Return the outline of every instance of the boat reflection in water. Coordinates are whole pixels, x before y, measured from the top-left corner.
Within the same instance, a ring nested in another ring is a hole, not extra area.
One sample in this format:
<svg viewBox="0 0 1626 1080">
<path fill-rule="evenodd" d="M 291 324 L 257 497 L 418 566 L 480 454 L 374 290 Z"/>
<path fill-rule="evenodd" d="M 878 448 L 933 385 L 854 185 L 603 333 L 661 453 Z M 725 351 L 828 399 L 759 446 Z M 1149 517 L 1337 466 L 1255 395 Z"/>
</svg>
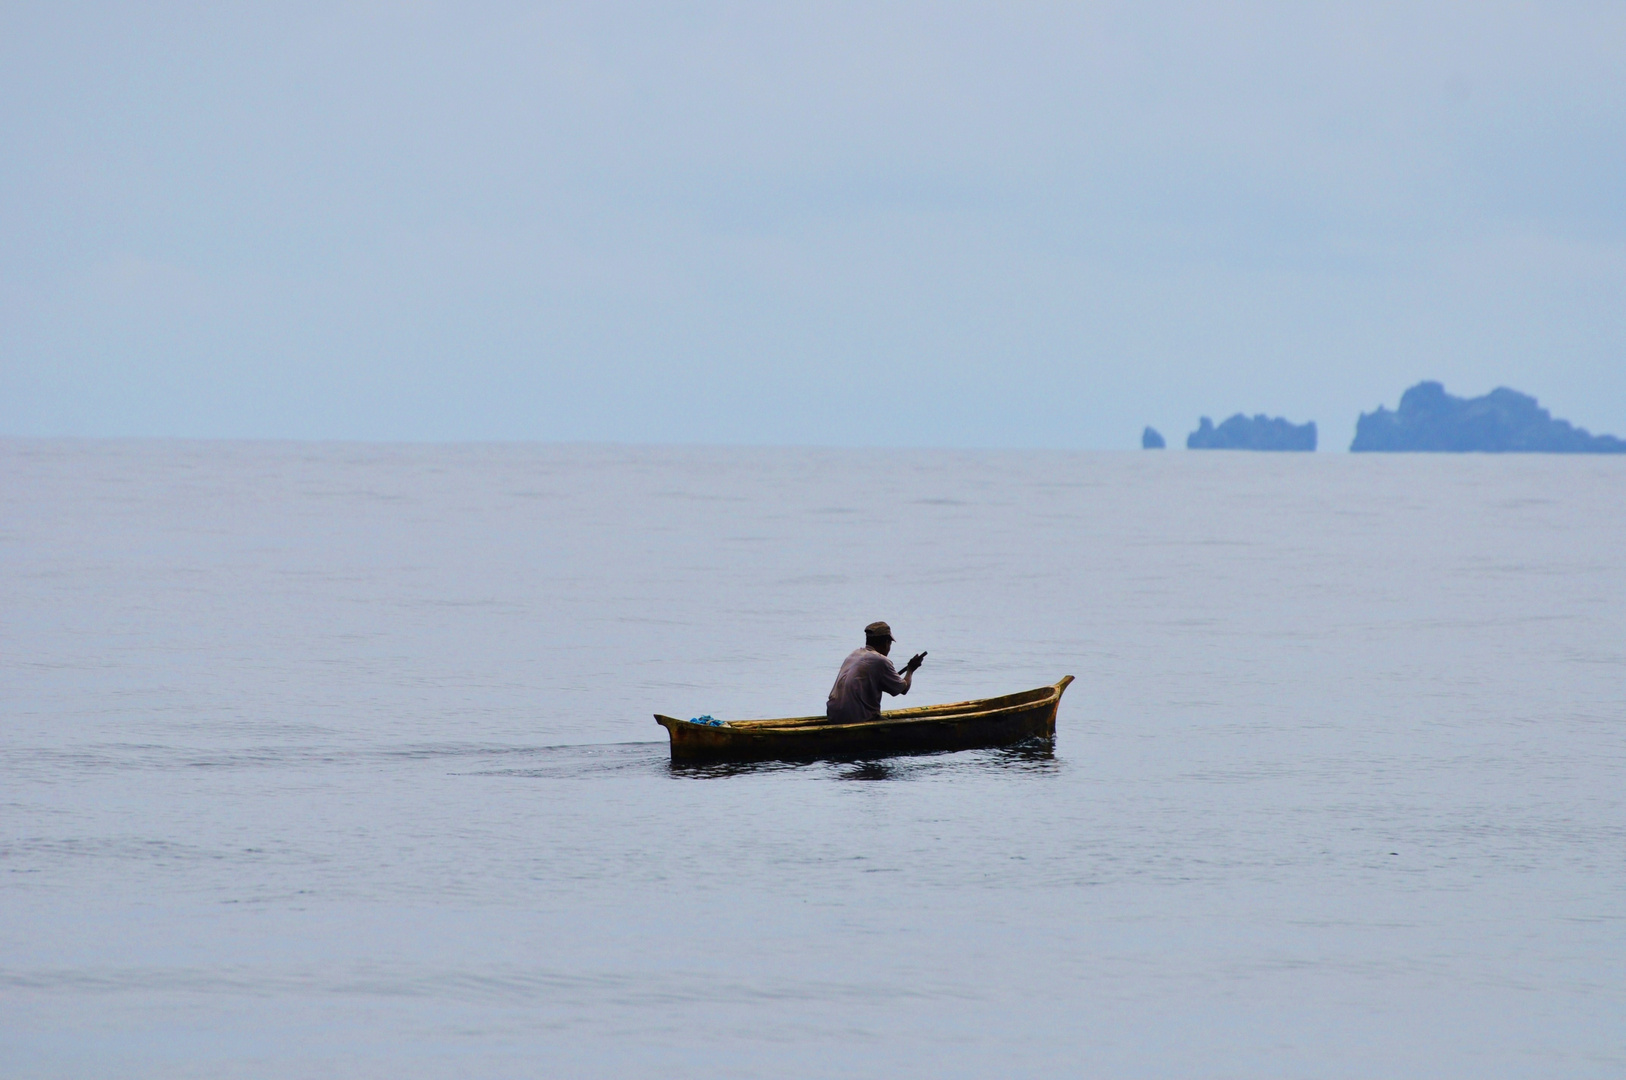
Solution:
<svg viewBox="0 0 1626 1080">
<path fill-rule="evenodd" d="M 971 751 L 940 751 L 882 758 L 845 758 L 835 757 L 796 761 L 670 761 L 666 766 L 669 776 L 690 779 L 708 779 L 750 776 L 781 772 L 801 772 L 811 769 L 830 769 L 833 778 L 848 781 L 917 780 L 944 774 L 1010 772 L 1048 773 L 1058 769 L 1062 764 L 1055 756 L 1053 739 L 1039 737 L 1012 746 Z"/>
</svg>

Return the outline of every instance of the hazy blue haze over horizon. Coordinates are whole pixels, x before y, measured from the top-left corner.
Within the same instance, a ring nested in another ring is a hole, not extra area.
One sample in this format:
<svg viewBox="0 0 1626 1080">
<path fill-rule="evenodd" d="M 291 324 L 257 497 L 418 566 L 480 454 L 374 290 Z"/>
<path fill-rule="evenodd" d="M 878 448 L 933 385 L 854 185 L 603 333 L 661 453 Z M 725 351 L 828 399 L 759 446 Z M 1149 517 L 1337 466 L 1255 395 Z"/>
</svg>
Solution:
<svg viewBox="0 0 1626 1080">
<path fill-rule="evenodd" d="M 0 434 L 1130 448 L 1148 423 L 1178 443 L 1202 415 L 1263 412 L 1318 424 L 1325 449 L 1347 448 L 1356 418 L 1426 377 L 1470 397 L 1507 384 L 1589 430 L 1626 435 L 1626 16 L 1619 3 L 1320 4 L 1113 3 L 943 6 L 917 3 L 649 4 L 8 4 L 0 17 Z"/>
<path fill-rule="evenodd" d="M 1148 1077 L 1618 1078 L 1626 1067 L 1626 457 L 1001 451 L 995 452 L 0 439 L 0 1071 L 8 1080 L 356 1077 Z M 673 770 L 650 714 L 793 715 L 816 709 L 861 626 L 888 618 L 906 651 L 930 650 L 910 704 L 991 695 L 1078 676 L 1062 704 L 1055 754 L 976 752 L 853 764 Z"/>
</svg>

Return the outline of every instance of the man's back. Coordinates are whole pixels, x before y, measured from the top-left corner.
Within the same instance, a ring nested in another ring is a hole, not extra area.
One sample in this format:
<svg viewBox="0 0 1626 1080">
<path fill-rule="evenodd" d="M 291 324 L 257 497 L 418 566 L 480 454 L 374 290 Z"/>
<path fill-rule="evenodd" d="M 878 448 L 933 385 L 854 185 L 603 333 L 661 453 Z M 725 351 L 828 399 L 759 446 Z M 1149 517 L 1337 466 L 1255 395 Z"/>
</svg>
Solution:
<svg viewBox="0 0 1626 1080">
<path fill-rule="evenodd" d="M 843 663 L 827 700 L 827 717 L 833 722 L 860 722 L 878 717 L 883 693 L 898 694 L 907 693 L 910 683 L 899 675 L 890 660 L 879 652 L 866 645 L 852 652 Z"/>
</svg>

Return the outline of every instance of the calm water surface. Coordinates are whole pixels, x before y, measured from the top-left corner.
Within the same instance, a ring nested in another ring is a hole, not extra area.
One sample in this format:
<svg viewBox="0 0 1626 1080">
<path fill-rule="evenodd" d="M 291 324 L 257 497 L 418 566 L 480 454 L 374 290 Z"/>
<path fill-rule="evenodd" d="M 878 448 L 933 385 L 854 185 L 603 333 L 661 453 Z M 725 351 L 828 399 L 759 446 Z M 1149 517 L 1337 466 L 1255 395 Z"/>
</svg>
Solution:
<svg viewBox="0 0 1626 1080">
<path fill-rule="evenodd" d="M 1626 459 L 1555 457 L 990 453 L 40 441 L 0 441 L 0 1074 L 9 1077 L 1376 1077 L 1616 1077 L 1626 1064 Z M 1009 693 L 1072 674 L 1054 754 L 989 751 L 842 764 L 672 769 L 652 712 L 736 718 L 816 712 L 841 659 L 873 618 L 892 622 L 902 655 L 931 650 L 909 704 Z"/>
</svg>

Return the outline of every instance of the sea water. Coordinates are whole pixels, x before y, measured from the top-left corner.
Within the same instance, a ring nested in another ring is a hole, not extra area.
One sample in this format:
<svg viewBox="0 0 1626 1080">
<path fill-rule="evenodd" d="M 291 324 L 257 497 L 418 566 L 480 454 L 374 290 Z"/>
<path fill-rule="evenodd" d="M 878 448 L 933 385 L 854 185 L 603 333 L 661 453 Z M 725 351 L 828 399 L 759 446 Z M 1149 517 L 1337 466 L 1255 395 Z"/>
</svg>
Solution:
<svg viewBox="0 0 1626 1080">
<path fill-rule="evenodd" d="M 0 440 L 0 1076 L 23 1077 L 1602 1077 L 1626 1074 L 1626 459 L 1602 457 L 1000 452 Z M 838 664 L 874 619 L 892 623 L 899 657 L 929 651 L 907 705 L 995 695 L 1078 677 L 1061 704 L 1054 754 L 1028 748 L 839 763 L 674 769 L 652 713 L 732 719 L 819 712 Z"/>
</svg>

